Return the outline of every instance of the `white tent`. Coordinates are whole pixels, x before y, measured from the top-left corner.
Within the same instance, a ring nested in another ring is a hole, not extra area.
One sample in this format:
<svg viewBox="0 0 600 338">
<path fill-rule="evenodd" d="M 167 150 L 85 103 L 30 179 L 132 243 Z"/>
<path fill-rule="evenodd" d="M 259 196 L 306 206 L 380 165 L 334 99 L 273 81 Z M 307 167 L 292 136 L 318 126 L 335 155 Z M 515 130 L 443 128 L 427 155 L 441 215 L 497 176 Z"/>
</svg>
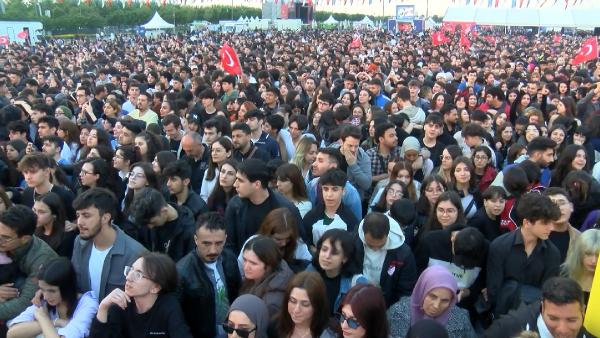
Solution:
<svg viewBox="0 0 600 338">
<path fill-rule="evenodd" d="M 517 9 L 497 8 L 455 7 L 448 7 L 443 22 L 472 22 L 480 25 L 503 26 L 521 26 L 544 27 L 562 27 L 584 29 L 592 29 L 595 27 L 600 27 L 600 23 L 597 19 L 597 12 L 593 10 L 579 9 L 539 8 L 521 8 Z"/>
<path fill-rule="evenodd" d="M 359 25 L 374 26 L 374 22 L 367 16 L 366 15 L 363 19 L 357 22 L 354 22 L 355 25 Z"/>
<path fill-rule="evenodd" d="M 153 15 L 152 19 L 142 26 L 144 29 L 148 30 L 171 29 L 175 27 L 174 25 L 167 22 L 157 13 L 159 12 L 155 12 L 154 17 Z"/>
<path fill-rule="evenodd" d="M 332 25 L 340 23 L 331 15 L 330 15 L 328 19 L 323 22 L 323 24 L 328 24 Z"/>
</svg>

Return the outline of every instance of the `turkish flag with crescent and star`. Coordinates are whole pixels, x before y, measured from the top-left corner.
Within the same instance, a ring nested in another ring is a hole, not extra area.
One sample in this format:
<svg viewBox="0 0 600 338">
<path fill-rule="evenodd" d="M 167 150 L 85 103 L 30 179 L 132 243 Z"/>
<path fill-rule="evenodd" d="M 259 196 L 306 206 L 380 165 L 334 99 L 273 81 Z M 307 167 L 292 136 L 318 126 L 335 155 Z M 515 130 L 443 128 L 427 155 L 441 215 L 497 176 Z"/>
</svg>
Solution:
<svg viewBox="0 0 600 338">
<path fill-rule="evenodd" d="M 29 35 L 28 31 L 24 30 L 20 32 L 17 35 L 18 38 L 23 39 L 27 39 Z"/>
<path fill-rule="evenodd" d="M 445 36 L 444 32 L 440 31 L 439 31 L 432 34 L 432 45 L 435 46 L 436 46 L 449 42 L 450 39 L 449 38 Z"/>
<path fill-rule="evenodd" d="M 241 66 L 237 55 L 232 47 L 225 43 L 222 47 L 220 51 L 221 64 L 224 70 L 228 73 L 234 75 L 242 74 Z"/>
<path fill-rule="evenodd" d="M 0 45 L 3 46 L 8 46 L 9 44 L 9 39 L 8 35 L 4 35 L 0 36 Z"/>
<path fill-rule="evenodd" d="M 598 57 L 598 43 L 596 37 L 591 37 L 585 41 L 582 46 L 577 55 L 571 60 L 571 64 L 575 66 L 581 63 L 595 59 Z"/>
</svg>

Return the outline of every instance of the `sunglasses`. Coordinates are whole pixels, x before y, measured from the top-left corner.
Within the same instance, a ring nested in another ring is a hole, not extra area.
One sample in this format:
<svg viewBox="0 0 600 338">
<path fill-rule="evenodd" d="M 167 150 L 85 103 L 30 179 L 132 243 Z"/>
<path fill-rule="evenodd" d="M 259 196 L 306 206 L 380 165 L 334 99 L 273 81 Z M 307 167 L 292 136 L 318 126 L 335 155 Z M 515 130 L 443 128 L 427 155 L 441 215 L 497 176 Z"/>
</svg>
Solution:
<svg viewBox="0 0 600 338">
<path fill-rule="evenodd" d="M 348 318 L 346 317 L 341 313 L 336 313 L 336 315 L 341 326 L 345 321 L 349 327 L 352 329 L 356 329 L 361 326 L 359 322 L 355 319 Z"/>
<path fill-rule="evenodd" d="M 222 327 L 227 334 L 231 334 L 236 331 L 237 336 L 241 337 L 242 338 L 247 338 L 252 332 L 256 331 L 256 327 L 252 329 L 243 328 L 239 328 L 237 329 L 227 323 L 222 323 Z"/>
</svg>

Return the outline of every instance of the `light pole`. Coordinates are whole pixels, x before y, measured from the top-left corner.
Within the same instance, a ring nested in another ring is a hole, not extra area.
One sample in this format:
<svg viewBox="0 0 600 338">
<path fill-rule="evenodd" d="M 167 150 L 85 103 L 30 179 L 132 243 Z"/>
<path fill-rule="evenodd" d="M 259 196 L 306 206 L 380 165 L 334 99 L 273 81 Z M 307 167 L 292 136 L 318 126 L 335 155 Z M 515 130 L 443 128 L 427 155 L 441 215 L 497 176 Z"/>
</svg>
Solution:
<svg viewBox="0 0 600 338">
<path fill-rule="evenodd" d="M 427 0 L 426 3 L 426 19 L 430 18 L 429 17 L 428 10 L 429 12 L 429 0 Z"/>
</svg>

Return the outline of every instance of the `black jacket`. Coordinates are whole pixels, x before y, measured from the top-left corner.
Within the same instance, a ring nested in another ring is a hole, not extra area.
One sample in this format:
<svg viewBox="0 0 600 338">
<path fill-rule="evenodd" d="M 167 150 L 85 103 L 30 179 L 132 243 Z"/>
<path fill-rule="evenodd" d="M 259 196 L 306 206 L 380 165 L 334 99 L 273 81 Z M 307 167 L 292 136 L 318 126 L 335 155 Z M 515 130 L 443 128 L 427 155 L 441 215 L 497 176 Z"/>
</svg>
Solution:
<svg viewBox="0 0 600 338">
<path fill-rule="evenodd" d="M 177 264 L 177 268 L 179 276 L 179 282 L 177 295 L 181 303 L 184 315 L 194 337 L 216 337 L 215 298 L 215 293 L 213 285 L 206 272 L 206 268 L 194 249 L 181 259 Z M 237 263 L 237 259 L 231 251 L 225 249 L 219 258 L 225 277 L 224 282 L 226 286 L 228 299 L 230 303 L 237 298 L 239 289 L 241 284 L 241 277 Z"/>
<path fill-rule="evenodd" d="M 510 311 L 509 313 L 500 317 L 499 319 L 495 320 L 485 333 L 484 338 L 511 338 L 516 336 L 522 331 L 526 330 L 538 332 L 537 321 L 541 311 L 540 303 L 535 303 L 528 305 L 523 304 L 518 309 Z M 579 338 L 583 337 L 585 330 L 582 326 L 577 336 Z M 592 337 L 588 333 L 585 337 Z"/>
<path fill-rule="evenodd" d="M 467 221 L 467 225 L 473 227 L 477 228 L 484 236 L 488 241 L 491 241 L 498 237 L 507 231 L 500 228 L 500 216 L 495 220 L 489 218 L 484 208 L 480 208 L 472 218 Z"/>
<path fill-rule="evenodd" d="M 151 229 L 149 233 L 149 239 L 143 243 L 150 251 L 163 253 L 168 255 L 176 262 L 193 249 L 195 248 L 194 238 L 195 230 L 195 220 L 190 210 L 186 207 L 170 203 L 178 212 L 178 218 L 172 221 L 166 223 L 162 226 Z"/>
<path fill-rule="evenodd" d="M 188 208 L 192 212 L 194 220 L 200 215 L 208 211 L 208 208 L 205 201 L 195 192 L 193 190 L 189 190 L 188 196 L 186 200 L 182 205 Z M 171 194 L 170 200 L 175 203 L 177 202 L 177 197 Z"/>
<path fill-rule="evenodd" d="M 380 281 L 380 285 L 385 301 L 387 308 L 396 303 L 402 297 L 411 295 L 418 276 L 414 256 L 409 246 L 405 243 L 395 249 L 387 250 L 384 262 L 381 270 Z M 360 257 L 360 261 L 363 262 L 365 253 L 362 241 L 357 244 L 358 257 Z"/>
<path fill-rule="evenodd" d="M 236 195 L 229 202 L 225 211 L 225 220 L 227 236 L 226 247 L 238 255 L 248 237 L 256 234 L 266 214 L 272 210 L 283 207 L 289 209 L 295 216 L 298 226 L 298 230 L 301 237 L 306 240 L 301 216 L 296 206 L 282 195 L 274 190 L 268 189 L 269 197 L 261 204 L 261 208 L 266 209 L 267 213 L 260 215 L 250 214 L 251 202 L 246 198 L 241 198 Z"/>
</svg>

